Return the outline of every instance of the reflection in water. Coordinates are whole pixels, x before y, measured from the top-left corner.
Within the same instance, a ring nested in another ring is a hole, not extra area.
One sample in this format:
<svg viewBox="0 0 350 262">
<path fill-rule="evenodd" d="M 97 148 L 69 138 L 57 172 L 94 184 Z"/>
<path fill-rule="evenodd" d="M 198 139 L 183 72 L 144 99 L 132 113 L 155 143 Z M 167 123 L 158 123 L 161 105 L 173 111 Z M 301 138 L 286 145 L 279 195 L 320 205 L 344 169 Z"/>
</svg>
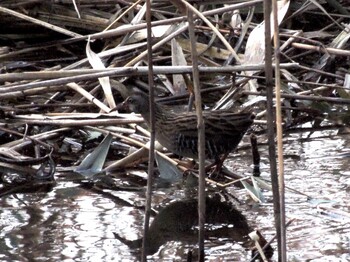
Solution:
<svg viewBox="0 0 350 262">
<path fill-rule="evenodd" d="M 151 255 L 158 251 L 160 247 L 169 241 L 180 241 L 189 244 L 196 244 L 198 237 L 198 210 L 197 212 L 198 203 L 197 199 L 186 199 L 188 200 L 177 201 L 170 204 L 161 210 L 150 225 L 149 232 L 146 243 L 146 254 Z M 236 242 L 240 243 L 247 248 L 254 249 L 254 243 L 248 238 L 248 234 L 254 230 L 249 226 L 245 217 L 229 203 L 225 202 L 221 202 L 220 197 L 206 198 L 206 239 L 227 239 L 229 243 Z M 131 241 L 125 240 L 116 233 L 116 237 L 131 248 L 140 248 L 142 244 L 142 239 Z M 271 246 L 266 247 L 266 257 L 270 258 L 273 253 Z M 266 241 L 261 237 L 260 246 L 265 247 Z"/>
<path fill-rule="evenodd" d="M 119 201 L 70 182 L 58 181 L 56 186 L 49 192 L 9 194 L 0 198 L 1 209 L 0 214 L 0 261 L 138 261 L 137 254 L 138 250 L 133 250 L 114 237 L 113 233 L 117 233 L 124 239 L 131 241 L 141 238 L 144 210 L 124 203 L 142 203 L 144 192 L 126 191 L 109 192 L 112 196 L 119 196 L 124 201 Z M 287 220 L 296 219 L 287 230 L 288 243 L 288 261 L 350 261 L 349 245 L 350 241 L 349 217 L 350 209 L 349 201 L 350 183 L 349 162 L 347 158 L 333 157 L 347 152 L 350 141 L 346 136 L 332 139 L 308 139 L 300 143 L 296 140 L 289 144 L 285 144 L 286 151 L 285 166 L 286 186 L 297 191 L 287 191 Z M 240 206 L 250 223 L 259 228 L 268 240 L 274 233 L 271 194 L 268 190 L 264 192 L 267 203 L 259 206 L 246 204 Z M 208 259 L 223 257 L 231 261 L 247 261 L 251 256 L 238 244 L 233 243 L 224 238 L 214 238 L 206 242 Z M 161 248 L 161 256 L 171 260 L 175 257 L 185 259 L 188 248 L 183 241 L 167 241 Z M 159 189 L 155 193 L 155 203 L 161 203 L 166 199 L 179 199 L 182 190 Z M 247 172 L 251 159 L 243 157 L 234 165 L 241 165 L 240 172 Z M 230 188 L 243 201 L 247 198 L 246 193 L 243 189 Z M 267 153 L 262 147 L 262 160 L 268 167 Z M 268 168 L 264 168 L 262 176 L 268 179 Z M 150 260 L 159 261 L 158 257 L 154 256 Z"/>
<path fill-rule="evenodd" d="M 35 195 L 21 194 L 16 197 L 8 196 L 1 199 L 1 250 L 0 261 L 44 261 L 49 259 L 53 261 L 67 261 L 74 259 L 85 261 L 110 261 L 117 256 L 128 258 L 133 257 L 130 251 L 115 240 L 112 231 L 120 231 L 118 220 L 118 209 L 112 201 L 106 201 L 103 197 L 91 193 L 69 183 L 62 183 L 60 187 L 55 188 L 55 190 L 39 199 Z M 129 228 L 135 218 L 135 210 L 129 208 L 129 214 L 123 210 Z"/>
<path fill-rule="evenodd" d="M 348 227 L 350 212 L 349 194 L 350 184 L 350 176 L 344 175 L 344 171 L 349 170 L 349 163 L 348 158 L 337 157 L 348 150 L 349 141 L 348 136 L 329 138 L 314 138 L 321 133 L 315 133 L 312 139 L 307 139 L 299 143 L 296 140 L 289 144 L 285 144 L 285 155 L 297 155 L 301 158 L 297 161 L 292 157 L 285 158 L 285 172 L 286 186 L 294 191 L 288 190 L 286 194 L 286 202 L 287 220 L 296 219 L 287 230 L 288 246 L 288 259 L 292 261 L 350 261 L 350 236 Z M 272 212 L 272 206 L 268 205 L 255 213 L 249 212 L 249 220 L 254 221 L 266 233 L 266 229 L 271 228 L 271 222 L 265 217 L 261 216 L 261 211 L 265 210 L 268 213 Z M 331 210 L 335 209 L 337 213 L 347 212 L 339 216 L 333 216 L 322 212 L 322 207 Z"/>
</svg>

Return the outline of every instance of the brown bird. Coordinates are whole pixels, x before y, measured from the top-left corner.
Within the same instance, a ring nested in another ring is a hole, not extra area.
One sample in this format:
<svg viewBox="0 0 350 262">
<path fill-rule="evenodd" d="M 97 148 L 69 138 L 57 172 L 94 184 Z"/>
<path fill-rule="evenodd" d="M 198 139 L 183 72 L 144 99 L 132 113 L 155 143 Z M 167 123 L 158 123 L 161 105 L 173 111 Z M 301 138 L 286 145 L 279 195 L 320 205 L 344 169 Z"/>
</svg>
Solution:
<svg viewBox="0 0 350 262">
<path fill-rule="evenodd" d="M 170 107 L 155 102 L 155 135 L 157 140 L 165 147 L 172 152 L 178 155 L 196 159 L 198 154 L 198 149 L 197 147 L 198 141 L 197 118 L 195 112 L 186 112 L 176 113 L 172 111 Z M 250 113 L 235 113 L 229 110 L 216 110 L 214 111 L 203 111 L 203 115 L 205 127 L 205 154 L 207 159 L 212 159 L 219 160 L 221 155 L 226 155 L 235 149 L 248 129 L 253 124 L 254 115 Z M 150 124 L 149 99 L 147 94 L 140 92 L 136 92 L 124 101 L 123 105 L 128 107 L 132 111 L 136 113 L 140 113 L 148 125 Z"/>
</svg>

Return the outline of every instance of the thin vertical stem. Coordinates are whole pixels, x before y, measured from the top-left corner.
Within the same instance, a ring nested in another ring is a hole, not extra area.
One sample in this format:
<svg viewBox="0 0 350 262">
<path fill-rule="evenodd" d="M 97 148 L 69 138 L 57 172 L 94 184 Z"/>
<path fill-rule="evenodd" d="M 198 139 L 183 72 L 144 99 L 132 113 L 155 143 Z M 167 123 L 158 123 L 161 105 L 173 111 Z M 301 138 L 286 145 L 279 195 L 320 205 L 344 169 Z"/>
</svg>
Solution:
<svg viewBox="0 0 350 262">
<path fill-rule="evenodd" d="M 148 82 L 150 90 L 149 98 L 150 112 L 150 131 L 151 137 L 149 154 L 148 173 L 147 188 L 146 195 L 145 216 L 143 237 L 142 248 L 142 254 L 141 261 L 146 262 L 147 260 L 147 246 L 149 230 L 149 225 L 151 210 L 152 194 L 152 190 L 154 167 L 154 153 L 155 131 L 154 104 L 154 84 L 153 71 L 152 48 L 152 42 L 151 19 L 151 0 L 146 0 L 146 12 L 147 34 L 148 63 L 149 70 L 148 73 Z"/>
<path fill-rule="evenodd" d="M 278 159 L 279 183 L 280 212 L 280 224 L 281 228 L 280 232 L 281 236 L 281 261 L 283 262 L 287 261 L 286 254 L 286 243 L 285 210 L 285 197 L 284 192 L 285 188 L 284 181 L 284 169 L 283 148 L 283 144 L 282 137 L 283 139 L 282 120 L 281 97 L 281 93 L 280 64 L 280 48 L 279 33 L 278 16 L 278 12 L 277 1 L 275 0 L 273 2 L 274 37 L 275 57 L 275 75 L 276 95 L 275 93 L 276 101 L 276 116 L 277 138 Z"/>
<path fill-rule="evenodd" d="M 272 8 L 271 0 L 265 0 L 264 5 L 265 36 L 265 71 L 266 85 L 267 107 L 267 129 L 269 145 L 268 147 L 269 153 L 270 167 L 272 187 L 273 197 L 274 211 L 275 225 L 277 237 L 278 251 L 278 260 L 280 261 L 282 256 L 281 253 L 281 228 L 280 209 L 279 186 L 278 179 L 276 158 L 275 137 L 274 127 L 275 127 L 274 121 L 273 98 L 273 76 L 272 57 L 271 34 L 271 24 L 270 20 Z"/>
<path fill-rule="evenodd" d="M 193 80 L 195 97 L 196 111 L 197 117 L 198 139 L 198 150 L 199 172 L 198 200 L 198 213 L 199 233 L 198 237 L 199 253 L 199 261 L 204 261 L 204 255 L 205 215 L 205 154 L 205 128 L 203 119 L 202 114 L 202 104 L 201 97 L 199 80 L 198 59 L 196 47 L 196 39 L 194 30 L 193 13 L 190 9 L 188 11 L 189 33 L 191 45 L 191 54 L 193 70 Z"/>
</svg>

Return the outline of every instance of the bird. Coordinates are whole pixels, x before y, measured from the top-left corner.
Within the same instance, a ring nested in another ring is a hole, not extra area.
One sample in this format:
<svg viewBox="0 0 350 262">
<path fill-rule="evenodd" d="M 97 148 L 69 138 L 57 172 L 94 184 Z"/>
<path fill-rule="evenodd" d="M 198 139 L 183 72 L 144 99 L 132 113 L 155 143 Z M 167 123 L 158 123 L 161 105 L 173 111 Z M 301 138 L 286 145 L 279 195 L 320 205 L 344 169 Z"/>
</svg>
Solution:
<svg viewBox="0 0 350 262">
<path fill-rule="evenodd" d="M 171 107 L 159 104 L 157 101 L 154 105 L 155 127 L 155 136 L 159 143 L 170 151 L 180 156 L 194 159 L 198 159 L 198 140 L 197 117 L 195 112 L 174 112 Z M 236 148 L 246 132 L 253 123 L 255 115 L 252 113 L 236 113 L 231 110 L 203 110 L 203 116 L 205 131 L 205 155 L 206 159 L 210 159 L 219 160 L 222 155 L 227 155 Z M 139 91 L 129 96 L 122 104 L 126 108 L 133 112 L 141 114 L 148 126 L 150 126 L 150 119 L 149 98 L 146 93 Z"/>
</svg>

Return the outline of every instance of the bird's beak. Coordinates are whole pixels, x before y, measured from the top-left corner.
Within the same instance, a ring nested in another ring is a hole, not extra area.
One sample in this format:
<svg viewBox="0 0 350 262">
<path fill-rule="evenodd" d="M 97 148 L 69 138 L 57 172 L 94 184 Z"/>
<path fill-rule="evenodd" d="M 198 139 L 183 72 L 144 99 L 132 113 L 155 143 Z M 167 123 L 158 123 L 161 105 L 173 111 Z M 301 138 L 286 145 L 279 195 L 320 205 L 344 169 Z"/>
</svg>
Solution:
<svg viewBox="0 0 350 262">
<path fill-rule="evenodd" d="M 129 107 L 127 99 L 125 100 L 121 103 L 117 104 L 116 107 L 114 107 L 111 111 L 111 112 L 115 111 L 124 110 L 128 110 Z"/>
</svg>

